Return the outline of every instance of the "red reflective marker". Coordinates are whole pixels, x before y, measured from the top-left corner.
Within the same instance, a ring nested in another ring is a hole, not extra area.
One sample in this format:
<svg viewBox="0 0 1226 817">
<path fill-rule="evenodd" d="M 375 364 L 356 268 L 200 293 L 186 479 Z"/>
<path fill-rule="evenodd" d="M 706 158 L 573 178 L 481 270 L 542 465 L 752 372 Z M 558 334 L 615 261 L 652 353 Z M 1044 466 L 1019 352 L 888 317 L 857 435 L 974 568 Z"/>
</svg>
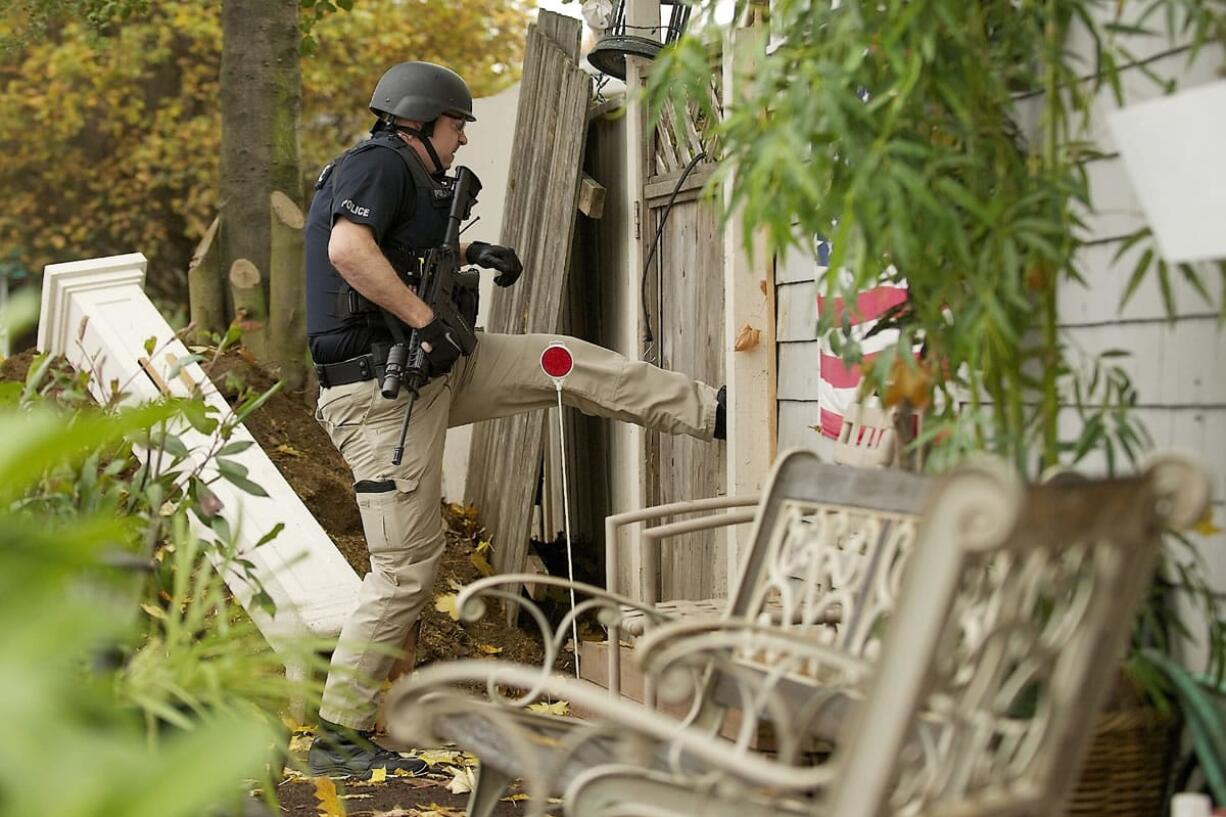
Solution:
<svg viewBox="0 0 1226 817">
<path fill-rule="evenodd" d="M 571 522 L 569 510 L 569 491 L 567 465 L 566 429 L 563 420 L 563 381 L 572 372 L 574 365 L 574 358 L 569 349 L 562 343 L 552 343 L 541 353 L 540 364 L 545 374 L 553 380 L 557 394 L 558 428 L 561 451 L 562 488 L 567 559 L 568 575 L 572 585 L 570 589 L 571 610 L 563 619 L 559 626 L 564 628 L 569 617 L 573 640 L 576 678 L 580 677 L 579 637 L 577 627 L 577 610 L 573 584 L 574 579 Z"/>
<path fill-rule="evenodd" d="M 548 346 L 543 352 L 540 359 L 541 368 L 548 376 L 556 381 L 562 380 L 572 371 L 574 364 L 573 356 L 567 347 L 560 343 L 555 343 Z"/>
</svg>

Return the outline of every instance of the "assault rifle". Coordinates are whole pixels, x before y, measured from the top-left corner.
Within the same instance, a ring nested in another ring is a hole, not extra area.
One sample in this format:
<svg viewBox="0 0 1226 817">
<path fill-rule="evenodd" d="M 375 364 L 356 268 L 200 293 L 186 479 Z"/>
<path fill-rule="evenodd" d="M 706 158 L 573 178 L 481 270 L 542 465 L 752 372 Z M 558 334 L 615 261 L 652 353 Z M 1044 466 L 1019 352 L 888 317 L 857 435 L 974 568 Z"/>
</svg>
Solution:
<svg viewBox="0 0 1226 817">
<path fill-rule="evenodd" d="M 478 343 L 471 320 L 460 312 L 457 302 L 463 290 L 476 290 L 479 285 L 479 273 L 474 269 L 460 270 L 460 225 L 466 221 L 481 189 L 481 182 L 471 170 L 462 166 L 457 168 L 453 186 L 453 196 L 442 246 L 429 250 L 423 262 L 417 294 L 446 326 L 459 346 L 463 356 L 470 356 Z M 396 399 L 402 385 L 408 388 L 409 394 L 398 442 L 393 452 L 392 464 L 401 464 L 415 399 L 429 378 L 419 330 L 414 328 L 406 340 L 403 323 L 385 311 L 384 316 L 394 341 L 387 358 L 381 389 L 383 398 Z"/>
</svg>

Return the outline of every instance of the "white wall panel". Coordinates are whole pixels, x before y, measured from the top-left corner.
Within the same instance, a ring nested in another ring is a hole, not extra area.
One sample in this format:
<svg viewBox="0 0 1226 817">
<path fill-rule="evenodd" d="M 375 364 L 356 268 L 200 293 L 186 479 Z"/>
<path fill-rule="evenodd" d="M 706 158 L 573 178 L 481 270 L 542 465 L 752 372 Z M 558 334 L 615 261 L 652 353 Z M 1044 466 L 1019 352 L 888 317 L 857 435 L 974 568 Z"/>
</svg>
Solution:
<svg viewBox="0 0 1226 817">
<path fill-rule="evenodd" d="M 1156 273 L 1152 268 L 1123 310 L 1119 309 L 1121 298 L 1136 264 L 1144 250 L 1139 244 L 1131 248 L 1117 261 L 1113 260 L 1120 246 L 1120 241 L 1085 246 L 1077 258 L 1077 268 L 1087 283 L 1084 287 L 1072 281 L 1062 286 L 1058 304 L 1060 321 L 1063 325 L 1143 320 L 1160 321 L 1167 319 Z M 1216 306 L 1208 305 L 1178 269 L 1170 272 L 1171 293 L 1177 315 L 1216 314 Z M 1201 273 L 1200 278 L 1215 305 L 1220 303 L 1223 295 L 1222 276 L 1212 265 L 1200 264 L 1194 266 Z"/>
<path fill-rule="evenodd" d="M 1226 334 L 1213 317 L 1179 319 L 1175 323 L 1157 322 L 1119 323 L 1067 328 L 1065 334 L 1073 359 L 1079 354 L 1094 356 L 1110 349 L 1125 349 L 1132 355 L 1113 361 L 1130 373 L 1142 406 L 1226 406 Z"/>
<path fill-rule="evenodd" d="M 819 395 L 819 371 L 820 353 L 818 341 L 780 344 L 778 348 L 778 373 L 777 400 L 817 400 Z"/>
<path fill-rule="evenodd" d="M 811 280 L 803 282 L 781 285 L 776 288 L 777 297 L 776 306 L 777 335 L 777 341 L 801 341 L 817 339 L 817 284 Z"/>
<path fill-rule="evenodd" d="M 776 284 L 793 283 L 807 281 L 815 281 L 818 266 L 815 258 L 812 254 L 796 248 L 791 248 L 776 266 Z"/>
<path fill-rule="evenodd" d="M 816 451 L 823 460 L 829 462 L 833 441 L 821 436 L 816 428 L 819 423 L 819 405 L 812 401 L 800 401 L 780 400 L 778 404 L 778 446 L 780 451 L 795 447 L 799 447 Z"/>
<path fill-rule="evenodd" d="M 1117 156 L 1088 163 L 1086 170 L 1089 180 L 1090 195 L 1093 211 L 1087 213 L 1083 207 L 1073 207 L 1086 226 L 1083 236 L 1086 240 L 1100 241 L 1106 239 L 1124 237 L 1143 227 L 1146 223 L 1123 164 Z"/>
</svg>

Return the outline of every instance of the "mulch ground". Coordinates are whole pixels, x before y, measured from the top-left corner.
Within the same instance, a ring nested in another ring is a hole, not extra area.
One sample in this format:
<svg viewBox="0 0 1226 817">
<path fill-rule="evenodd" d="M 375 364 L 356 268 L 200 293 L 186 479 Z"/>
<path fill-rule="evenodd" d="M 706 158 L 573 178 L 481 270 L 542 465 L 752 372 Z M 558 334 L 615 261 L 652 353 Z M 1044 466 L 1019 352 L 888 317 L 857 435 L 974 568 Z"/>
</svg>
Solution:
<svg viewBox="0 0 1226 817">
<path fill-rule="evenodd" d="M 246 421 L 245 425 L 359 575 L 368 572 L 368 558 L 350 472 L 313 415 L 314 395 L 282 391 L 272 397 Z M 464 788 L 453 780 L 467 766 L 462 758 L 455 763 L 440 763 L 437 774 L 417 779 L 393 777 L 377 784 L 337 780 L 335 802 L 348 817 L 460 817 L 468 795 L 448 790 Z M 539 665 L 544 654 L 538 637 L 508 623 L 493 605 L 484 620 L 464 625 L 430 605 L 424 613 L 417 658 L 418 665 L 448 659 L 492 657 Z M 448 543 L 436 582 L 435 597 L 455 593 L 458 588 L 482 576 L 490 555 L 478 553 L 484 535 L 477 523 L 475 509 L 445 504 L 442 511 L 448 522 Z M 242 352 L 223 354 L 207 374 L 231 402 L 248 389 L 266 391 L 275 381 Z M 283 815 L 306 817 L 336 814 L 322 805 L 330 795 L 327 783 L 291 773 L 277 787 Z M 36 353 L 31 349 L 0 361 L 0 380 L 23 380 Z M 513 798 L 497 804 L 496 817 L 522 814 L 524 804 Z M 310 733 L 299 733 L 290 748 L 303 761 Z"/>
</svg>

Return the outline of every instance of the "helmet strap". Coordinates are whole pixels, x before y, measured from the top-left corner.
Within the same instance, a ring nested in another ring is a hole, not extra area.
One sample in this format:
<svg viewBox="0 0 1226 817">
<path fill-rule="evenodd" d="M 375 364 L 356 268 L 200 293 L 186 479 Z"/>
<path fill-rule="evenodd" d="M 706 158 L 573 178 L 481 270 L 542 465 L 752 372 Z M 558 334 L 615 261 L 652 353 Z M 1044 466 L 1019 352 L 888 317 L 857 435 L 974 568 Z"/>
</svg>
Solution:
<svg viewBox="0 0 1226 817">
<path fill-rule="evenodd" d="M 429 137 L 433 130 L 436 120 L 427 123 L 420 129 L 413 128 L 396 122 L 392 126 L 393 130 L 415 137 L 421 142 L 434 164 L 436 169 L 431 173 L 440 173 L 446 170 Z"/>
</svg>

